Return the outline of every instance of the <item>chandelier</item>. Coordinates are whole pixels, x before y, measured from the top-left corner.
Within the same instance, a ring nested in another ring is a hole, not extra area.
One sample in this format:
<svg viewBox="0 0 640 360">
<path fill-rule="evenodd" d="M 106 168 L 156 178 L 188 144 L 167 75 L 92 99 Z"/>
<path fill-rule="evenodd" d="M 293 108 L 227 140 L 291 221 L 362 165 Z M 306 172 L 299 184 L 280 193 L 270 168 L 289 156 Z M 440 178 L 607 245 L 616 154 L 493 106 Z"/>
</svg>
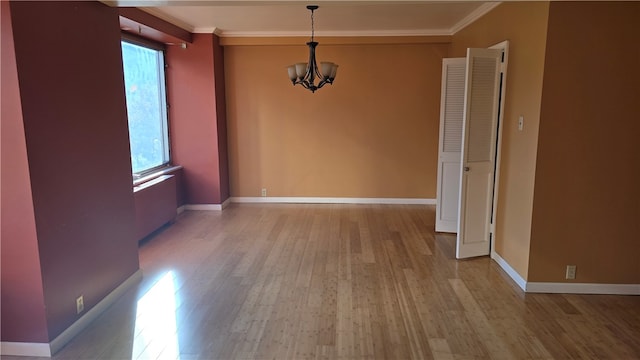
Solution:
<svg viewBox="0 0 640 360">
<path fill-rule="evenodd" d="M 326 84 L 332 84 L 336 76 L 338 65 L 331 62 L 320 62 L 320 69 L 318 66 L 315 55 L 315 50 L 318 42 L 314 41 L 314 11 L 319 7 L 316 5 L 308 5 L 306 8 L 311 11 L 311 41 L 306 43 L 309 48 L 309 63 L 298 63 L 288 66 L 288 73 L 293 85 L 301 84 L 303 87 L 312 91 L 312 93 Z M 319 84 L 315 84 L 316 78 L 319 79 Z"/>
</svg>

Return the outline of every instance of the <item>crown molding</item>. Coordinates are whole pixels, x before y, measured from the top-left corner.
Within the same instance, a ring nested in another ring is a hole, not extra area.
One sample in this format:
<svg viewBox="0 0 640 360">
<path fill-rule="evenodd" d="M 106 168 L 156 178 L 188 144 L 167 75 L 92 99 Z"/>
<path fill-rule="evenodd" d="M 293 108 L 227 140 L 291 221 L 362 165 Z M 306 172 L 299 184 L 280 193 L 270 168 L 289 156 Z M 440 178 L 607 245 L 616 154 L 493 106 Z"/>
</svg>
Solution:
<svg viewBox="0 0 640 360">
<path fill-rule="evenodd" d="M 451 43 L 452 36 L 448 35 L 439 35 L 437 36 L 349 36 L 321 37 L 315 38 L 324 45 L 378 45 L 407 44 L 446 44 Z M 253 46 L 257 45 L 280 46 L 304 46 L 304 43 L 309 40 L 308 36 L 302 37 L 288 37 L 276 36 L 274 37 L 220 37 L 220 44 L 223 46 Z"/>
<path fill-rule="evenodd" d="M 220 28 L 214 27 L 195 27 L 192 32 L 195 34 L 199 33 L 200 34 L 212 34 L 212 33 L 222 37 L 223 32 Z"/>
<path fill-rule="evenodd" d="M 395 37 L 418 36 L 444 36 L 451 35 L 450 31 L 439 29 L 417 29 L 415 30 L 366 30 L 344 31 L 315 31 L 315 37 Z M 222 37 L 227 37 L 229 38 L 236 37 L 310 37 L 310 31 L 220 31 L 218 35 Z M 202 29 L 195 29 L 195 33 L 202 32 L 210 32 L 206 29 L 198 31 Z"/>
<path fill-rule="evenodd" d="M 488 2 L 483 4 L 460 21 L 451 28 L 448 35 L 453 35 L 459 31 L 463 29 L 477 20 L 489 12 L 502 3 L 503 2 Z"/>
</svg>

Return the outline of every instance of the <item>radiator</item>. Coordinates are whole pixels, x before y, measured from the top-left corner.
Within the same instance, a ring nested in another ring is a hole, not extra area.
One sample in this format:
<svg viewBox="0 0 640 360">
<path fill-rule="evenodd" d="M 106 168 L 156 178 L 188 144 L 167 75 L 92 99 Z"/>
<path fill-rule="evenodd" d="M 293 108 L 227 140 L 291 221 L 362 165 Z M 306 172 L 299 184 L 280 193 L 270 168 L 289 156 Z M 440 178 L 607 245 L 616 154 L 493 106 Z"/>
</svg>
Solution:
<svg viewBox="0 0 640 360">
<path fill-rule="evenodd" d="M 177 214 L 176 185 L 176 178 L 172 175 L 162 175 L 152 180 L 134 187 L 134 195 L 136 219 L 136 238 L 138 242 L 167 223 L 173 222 Z"/>
</svg>

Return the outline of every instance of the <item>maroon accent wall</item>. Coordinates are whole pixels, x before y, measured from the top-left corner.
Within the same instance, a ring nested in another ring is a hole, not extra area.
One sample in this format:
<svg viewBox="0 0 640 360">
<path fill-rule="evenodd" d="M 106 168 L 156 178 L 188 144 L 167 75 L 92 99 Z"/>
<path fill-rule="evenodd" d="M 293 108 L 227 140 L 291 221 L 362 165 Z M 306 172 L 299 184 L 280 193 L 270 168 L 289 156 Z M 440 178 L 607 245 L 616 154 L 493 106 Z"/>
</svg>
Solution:
<svg viewBox="0 0 640 360">
<path fill-rule="evenodd" d="M 177 170 L 170 173 L 172 175 L 174 175 L 176 183 L 176 195 L 177 205 L 178 207 L 182 206 L 186 204 L 186 199 L 184 181 L 183 169 L 181 168 Z"/>
<path fill-rule="evenodd" d="M 131 7 L 123 7 L 119 9 L 120 19 L 120 26 L 122 30 L 140 36 L 164 43 L 173 43 L 192 42 L 192 34 L 189 32 L 179 27 L 152 15 L 137 8 Z"/>
<path fill-rule="evenodd" d="M 136 213 L 136 240 L 141 240 L 164 225 L 175 220 L 177 213 L 176 178 L 172 175 L 163 175 L 141 185 L 134 187 L 134 197 Z"/>
<path fill-rule="evenodd" d="M 80 317 L 75 310 L 75 298 L 84 294 L 85 313 L 138 269 L 137 243 L 135 237 L 135 218 L 121 54 L 118 10 L 97 2 L 11 2 L 14 41 L 37 233 L 49 340 L 53 339 Z"/>
<path fill-rule="evenodd" d="M 1 22 L 1 106 L 1 141 L 1 180 L 1 225 L 1 288 L 1 341 L 48 342 L 45 308 L 35 223 L 22 114 L 20 101 L 9 3 L 2 0 L 0 4 Z"/>
<path fill-rule="evenodd" d="M 218 145 L 219 172 L 220 190 L 221 201 L 224 201 L 230 197 L 229 180 L 229 165 L 228 160 L 227 129 L 226 106 L 225 75 L 224 60 L 224 49 L 221 45 L 219 36 L 213 35 L 214 69 L 215 96 L 216 102 L 217 129 Z"/>
<path fill-rule="evenodd" d="M 224 86 L 223 69 L 214 70 L 218 63 L 222 64 L 222 49 L 212 34 L 193 34 L 193 43 L 188 45 L 186 49 L 176 46 L 169 46 L 166 53 L 168 67 L 167 75 L 172 153 L 172 162 L 183 166 L 185 197 L 188 204 L 219 204 L 229 197 L 226 154 L 226 119 L 224 107 Z"/>
</svg>

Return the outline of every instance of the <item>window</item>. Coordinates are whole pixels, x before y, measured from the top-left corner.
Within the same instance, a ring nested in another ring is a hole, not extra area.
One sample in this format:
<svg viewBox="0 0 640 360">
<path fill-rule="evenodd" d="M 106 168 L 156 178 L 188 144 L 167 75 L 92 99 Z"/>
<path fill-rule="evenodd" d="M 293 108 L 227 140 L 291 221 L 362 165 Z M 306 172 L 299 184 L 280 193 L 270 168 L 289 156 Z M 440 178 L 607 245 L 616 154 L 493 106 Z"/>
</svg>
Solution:
<svg viewBox="0 0 640 360">
<path fill-rule="evenodd" d="M 124 78 L 128 120 L 133 178 L 138 178 L 154 169 L 169 164 L 169 148 L 166 97 L 164 71 L 164 51 L 160 48 L 152 48 L 125 40 L 121 41 L 124 72 Z"/>
</svg>

